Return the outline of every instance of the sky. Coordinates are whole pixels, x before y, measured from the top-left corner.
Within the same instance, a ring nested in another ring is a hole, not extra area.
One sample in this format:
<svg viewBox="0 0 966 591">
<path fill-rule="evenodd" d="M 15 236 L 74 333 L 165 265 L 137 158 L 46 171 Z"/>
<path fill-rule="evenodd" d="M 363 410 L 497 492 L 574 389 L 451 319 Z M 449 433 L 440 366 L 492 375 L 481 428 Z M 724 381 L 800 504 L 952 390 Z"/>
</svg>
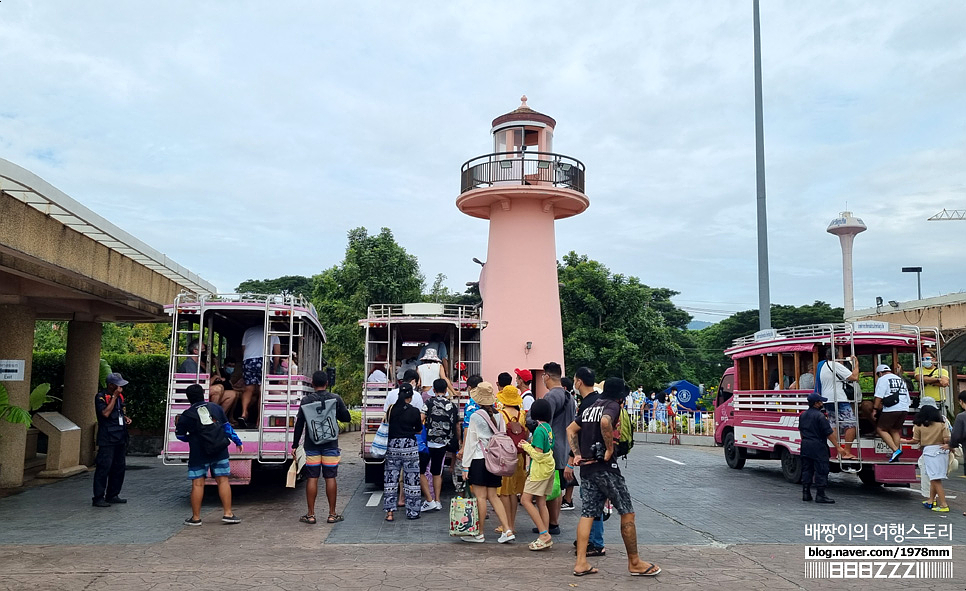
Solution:
<svg viewBox="0 0 966 591">
<path fill-rule="evenodd" d="M 529 98 L 528 106 L 555 118 L 554 149 L 586 164 L 587 212 L 556 223 L 557 256 L 573 250 L 651 285 L 681 292 L 673 300 L 699 320 L 713 321 L 758 305 L 752 1 L 548 2 L 85 2 L 8 0 L 0 5 L 0 156 L 25 168 L 228 293 L 243 280 L 314 274 L 342 261 L 349 229 L 387 227 L 419 262 L 428 284 L 440 272 L 455 291 L 479 277 L 472 257 L 486 258 L 487 222 L 461 214 L 455 206 L 462 162 L 492 151 L 491 121 Z M 966 7 L 962 2 L 886 0 L 859 2 L 764 0 L 761 9 L 765 152 L 772 303 L 800 305 L 820 300 L 843 305 L 839 241 L 824 230 L 846 207 L 869 226 L 855 241 L 855 307 L 872 307 L 876 296 L 903 302 L 917 298 L 915 276 L 899 272 L 901 266 L 921 266 L 924 298 L 966 290 L 962 259 L 966 222 L 928 222 L 941 209 L 966 208 Z"/>
</svg>

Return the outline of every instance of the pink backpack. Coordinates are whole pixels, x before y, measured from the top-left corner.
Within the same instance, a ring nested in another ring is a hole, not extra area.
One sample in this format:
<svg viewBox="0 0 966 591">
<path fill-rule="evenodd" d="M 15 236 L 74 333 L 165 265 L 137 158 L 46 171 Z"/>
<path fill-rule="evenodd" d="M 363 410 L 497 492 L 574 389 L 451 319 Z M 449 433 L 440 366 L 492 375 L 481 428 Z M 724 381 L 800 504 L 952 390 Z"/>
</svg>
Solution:
<svg viewBox="0 0 966 591">
<path fill-rule="evenodd" d="M 482 441 L 479 442 L 484 458 L 486 470 L 494 475 L 504 477 L 511 476 L 516 472 L 518 459 L 518 449 L 511 437 L 504 432 L 499 431 L 485 411 L 479 410 L 493 434 L 486 446 L 484 447 Z"/>
</svg>

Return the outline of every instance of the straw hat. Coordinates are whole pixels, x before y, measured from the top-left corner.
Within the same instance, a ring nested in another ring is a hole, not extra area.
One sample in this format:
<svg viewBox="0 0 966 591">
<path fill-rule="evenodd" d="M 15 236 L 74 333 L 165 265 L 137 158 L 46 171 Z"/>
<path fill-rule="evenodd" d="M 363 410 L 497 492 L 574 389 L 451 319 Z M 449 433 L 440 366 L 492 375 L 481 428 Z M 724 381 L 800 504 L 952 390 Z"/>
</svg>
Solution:
<svg viewBox="0 0 966 591">
<path fill-rule="evenodd" d="M 496 396 L 497 400 L 505 406 L 523 407 L 523 400 L 517 388 L 512 385 L 506 385 Z"/>
<path fill-rule="evenodd" d="M 495 404 L 496 400 L 494 393 L 494 389 L 491 383 L 484 381 L 479 384 L 471 393 L 471 397 L 481 406 L 491 406 Z"/>
</svg>

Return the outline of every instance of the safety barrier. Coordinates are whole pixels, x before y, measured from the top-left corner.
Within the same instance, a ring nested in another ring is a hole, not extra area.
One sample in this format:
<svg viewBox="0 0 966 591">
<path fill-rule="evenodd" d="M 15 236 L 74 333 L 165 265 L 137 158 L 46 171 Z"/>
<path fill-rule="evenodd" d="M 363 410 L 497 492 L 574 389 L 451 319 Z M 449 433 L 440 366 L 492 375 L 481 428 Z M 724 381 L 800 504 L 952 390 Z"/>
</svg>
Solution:
<svg viewBox="0 0 966 591">
<path fill-rule="evenodd" d="M 673 416 L 666 412 L 659 411 L 656 413 L 648 408 L 629 407 L 628 412 L 632 419 L 635 432 L 666 433 L 674 433 L 682 435 L 693 435 L 714 436 L 714 419 L 712 411 L 703 411 L 679 410 Z"/>
</svg>

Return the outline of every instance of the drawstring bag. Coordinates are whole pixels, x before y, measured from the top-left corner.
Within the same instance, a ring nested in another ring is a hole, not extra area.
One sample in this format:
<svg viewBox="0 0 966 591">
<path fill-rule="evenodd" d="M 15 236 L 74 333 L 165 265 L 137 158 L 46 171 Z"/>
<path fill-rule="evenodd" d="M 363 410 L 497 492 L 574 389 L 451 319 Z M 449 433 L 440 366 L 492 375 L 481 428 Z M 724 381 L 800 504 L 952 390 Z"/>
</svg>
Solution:
<svg viewBox="0 0 966 591">
<path fill-rule="evenodd" d="M 557 499 L 561 494 L 560 472 L 556 470 L 554 472 L 554 481 L 552 489 L 550 493 L 546 496 L 546 501 L 551 501 Z"/>
</svg>

